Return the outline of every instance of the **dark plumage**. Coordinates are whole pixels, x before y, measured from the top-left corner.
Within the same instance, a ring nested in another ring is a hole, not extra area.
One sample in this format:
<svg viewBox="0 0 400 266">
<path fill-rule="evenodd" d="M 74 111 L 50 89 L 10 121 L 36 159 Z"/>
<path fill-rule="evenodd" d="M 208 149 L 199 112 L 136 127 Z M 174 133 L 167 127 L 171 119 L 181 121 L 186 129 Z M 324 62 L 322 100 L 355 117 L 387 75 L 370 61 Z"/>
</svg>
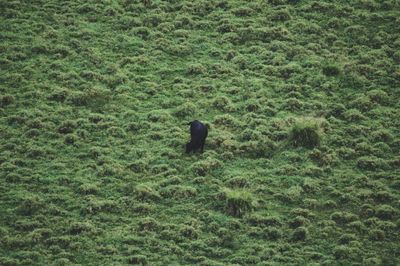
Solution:
<svg viewBox="0 0 400 266">
<path fill-rule="evenodd" d="M 208 129 L 206 125 L 197 120 L 195 120 L 187 124 L 191 126 L 190 127 L 191 140 L 186 145 L 186 153 L 195 152 L 200 149 L 203 153 L 205 141 L 208 134 Z"/>
</svg>

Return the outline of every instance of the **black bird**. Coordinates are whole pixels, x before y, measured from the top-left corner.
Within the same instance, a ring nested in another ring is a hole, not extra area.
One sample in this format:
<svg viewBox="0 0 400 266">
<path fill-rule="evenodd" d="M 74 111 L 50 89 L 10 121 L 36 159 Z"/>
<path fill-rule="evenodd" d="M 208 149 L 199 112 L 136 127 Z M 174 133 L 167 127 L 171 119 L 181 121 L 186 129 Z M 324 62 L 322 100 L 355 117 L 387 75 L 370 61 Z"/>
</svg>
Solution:
<svg viewBox="0 0 400 266">
<path fill-rule="evenodd" d="M 205 140 L 208 134 L 208 129 L 206 125 L 197 120 L 192 121 L 187 124 L 191 126 L 190 127 L 191 140 L 186 145 L 186 153 L 195 152 L 200 148 L 202 153 L 204 149 Z"/>
</svg>

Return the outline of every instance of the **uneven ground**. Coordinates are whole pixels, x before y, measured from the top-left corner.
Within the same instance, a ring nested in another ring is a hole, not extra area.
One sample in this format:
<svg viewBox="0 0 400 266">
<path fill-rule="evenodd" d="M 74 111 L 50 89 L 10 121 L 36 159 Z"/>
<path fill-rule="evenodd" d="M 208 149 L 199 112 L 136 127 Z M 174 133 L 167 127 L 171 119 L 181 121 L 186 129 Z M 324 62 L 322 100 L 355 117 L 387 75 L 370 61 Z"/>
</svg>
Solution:
<svg viewBox="0 0 400 266">
<path fill-rule="evenodd" d="M 194 1 L 126 0 L 96 0 L 66 1 L 46 0 L 0 1 L 0 265 L 185 265 L 189 264 L 212 265 L 400 265 L 400 175 L 398 171 L 400 164 L 400 3 L 395 0 L 310 1 L 278 0 L 249 1 L 205 0 Z M 204 121 L 211 127 L 205 153 L 188 156 L 182 152 L 189 137 L 187 122 L 194 119 Z"/>
</svg>

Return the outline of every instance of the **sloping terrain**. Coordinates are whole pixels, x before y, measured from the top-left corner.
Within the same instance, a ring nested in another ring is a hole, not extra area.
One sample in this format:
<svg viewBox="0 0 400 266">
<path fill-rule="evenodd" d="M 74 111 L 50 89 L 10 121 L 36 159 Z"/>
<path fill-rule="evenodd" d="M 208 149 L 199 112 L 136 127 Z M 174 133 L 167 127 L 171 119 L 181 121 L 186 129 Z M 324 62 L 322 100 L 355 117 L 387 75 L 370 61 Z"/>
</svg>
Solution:
<svg viewBox="0 0 400 266">
<path fill-rule="evenodd" d="M 0 1 L 0 265 L 189 265 L 400 265 L 400 259 L 400 155 L 400 3 L 395 0 L 310 1 L 286 0 L 231 1 L 221 0 L 180 1 L 142 0 L 84 0 L 70 1 L 38 0 Z M 205 122 L 210 128 L 204 154 L 186 155 L 183 148 L 189 137 L 188 122 L 196 119 Z"/>
</svg>

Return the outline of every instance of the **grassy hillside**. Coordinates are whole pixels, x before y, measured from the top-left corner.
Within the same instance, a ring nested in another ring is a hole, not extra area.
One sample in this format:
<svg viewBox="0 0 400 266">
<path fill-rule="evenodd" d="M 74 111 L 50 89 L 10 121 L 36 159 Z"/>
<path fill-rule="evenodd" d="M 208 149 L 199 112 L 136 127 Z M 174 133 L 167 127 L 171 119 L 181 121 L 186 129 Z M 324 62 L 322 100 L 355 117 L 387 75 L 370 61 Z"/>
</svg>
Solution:
<svg viewBox="0 0 400 266">
<path fill-rule="evenodd" d="M 170 1 L 152 0 L 82 0 L 76 1 L 30 0 L 0 2 L 0 265 L 189 265 L 400 265 L 400 133 L 400 3 L 395 0 L 314 1 L 310 0 L 260 0 L 254 1 L 226 0 Z M 184 146 L 190 137 L 187 122 L 196 119 L 206 122 L 210 128 L 204 154 L 184 155 Z"/>
</svg>

